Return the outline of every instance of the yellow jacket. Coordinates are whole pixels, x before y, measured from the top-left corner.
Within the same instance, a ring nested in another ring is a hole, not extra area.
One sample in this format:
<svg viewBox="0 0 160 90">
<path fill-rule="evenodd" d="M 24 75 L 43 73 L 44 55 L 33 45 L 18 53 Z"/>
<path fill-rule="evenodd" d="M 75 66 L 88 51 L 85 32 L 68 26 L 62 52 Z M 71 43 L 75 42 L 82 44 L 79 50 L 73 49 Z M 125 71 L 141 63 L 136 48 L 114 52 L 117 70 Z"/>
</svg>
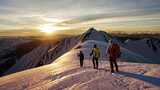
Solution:
<svg viewBox="0 0 160 90">
<path fill-rule="evenodd" d="M 100 52 L 99 48 L 93 48 L 91 54 L 92 56 L 93 54 L 93 57 L 99 58 L 100 56 Z"/>
</svg>

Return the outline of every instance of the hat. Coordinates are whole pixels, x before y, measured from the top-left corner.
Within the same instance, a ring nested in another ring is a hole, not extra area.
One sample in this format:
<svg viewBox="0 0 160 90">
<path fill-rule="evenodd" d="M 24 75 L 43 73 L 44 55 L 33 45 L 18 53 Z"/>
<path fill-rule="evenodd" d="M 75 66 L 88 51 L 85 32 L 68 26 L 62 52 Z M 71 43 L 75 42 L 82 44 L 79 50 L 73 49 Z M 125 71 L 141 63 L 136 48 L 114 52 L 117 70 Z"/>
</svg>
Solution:
<svg viewBox="0 0 160 90">
<path fill-rule="evenodd" d="M 118 42 L 117 38 L 112 38 L 111 41 L 111 43 L 115 44 L 119 43 Z"/>
</svg>

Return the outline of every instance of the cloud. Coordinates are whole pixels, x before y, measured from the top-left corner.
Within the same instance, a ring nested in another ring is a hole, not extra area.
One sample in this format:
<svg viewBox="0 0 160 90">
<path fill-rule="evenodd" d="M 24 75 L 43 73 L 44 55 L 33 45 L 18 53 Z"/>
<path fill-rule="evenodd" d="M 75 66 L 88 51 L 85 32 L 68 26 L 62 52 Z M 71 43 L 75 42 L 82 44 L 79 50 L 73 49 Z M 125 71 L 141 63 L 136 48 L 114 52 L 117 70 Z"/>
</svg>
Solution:
<svg viewBox="0 0 160 90">
<path fill-rule="evenodd" d="M 74 24 L 86 22 L 91 21 L 102 19 L 118 18 L 123 17 L 137 17 L 141 16 L 154 15 L 159 14 L 159 19 L 160 17 L 160 8 L 155 9 L 151 10 L 153 9 L 148 10 L 150 9 L 144 10 L 138 9 L 140 10 L 136 9 L 138 10 L 126 11 L 112 13 L 108 13 L 96 14 L 81 16 L 73 19 L 67 20 L 59 24 Z"/>
<path fill-rule="evenodd" d="M 55 24 L 56 23 L 60 26 L 65 24 L 66 25 L 83 23 L 104 19 L 120 18 L 124 17 L 126 18 L 135 17 L 139 18 L 140 17 L 144 17 L 148 15 L 154 15 L 158 14 L 157 18 L 159 17 L 160 19 L 159 11 L 160 13 L 160 0 L 0 0 L 0 21 L 1 19 L 0 25 L 0 29 L 9 27 L 11 28 L 15 27 L 16 28 L 20 28 L 29 27 L 29 28 L 33 27 L 33 28 L 41 24 L 47 23 L 51 23 Z M 65 21 L 61 23 L 57 22 L 54 22 L 54 19 L 61 20 L 61 21 L 65 20 Z M 53 19 L 46 20 L 45 18 L 49 18 L 47 17 L 52 17 Z M 154 23 L 150 23 L 153 24 L 154 26 Z"/>
<path fill-rule="evenodd" d="M 24 14 L 29 13 L 35 13 L 42 14 L 53 15 L 56 17 L 67 17 L 69 18 L 78 17 L 82 15 L 86 15 L 91 14 L 109 12 L 115 12 L 121 10 L 125 10 L 142 9 L 147 9 L 160 7 L 160 1 L 158 0 L 121 0 L 5 0 L 7 1 L 3 0 L 1 2 L 3 1 L 3 5 L 0 4 L 2 6 L 10 9 L 11 10 L 16 11 L 16 12 Z M 5 1 L 5 5 L 4 3 Z"/>
</svg>

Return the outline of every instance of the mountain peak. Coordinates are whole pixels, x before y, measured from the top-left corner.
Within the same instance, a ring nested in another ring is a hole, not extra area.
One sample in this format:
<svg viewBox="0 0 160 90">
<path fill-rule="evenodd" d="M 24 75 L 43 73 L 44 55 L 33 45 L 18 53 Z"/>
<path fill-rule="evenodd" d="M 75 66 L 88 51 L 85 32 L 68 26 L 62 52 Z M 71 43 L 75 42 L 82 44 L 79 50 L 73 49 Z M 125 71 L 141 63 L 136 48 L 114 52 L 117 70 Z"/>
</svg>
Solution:
<svg viewBox="0 0 160 90">
<path fill-rule="evenodd" d="M 88 29 L 86 33 L 98 32 L 97 31 L 94 27 L 93 27 L 92 27 Z"/>
<path fill-rule="evenodd" d="M 108 40 L 108 35 L 105 33 L 101 31 L 97 31 L 94 27 L 90 27 L 92 28 L 89 28 L 86 32 L 82 34 L 81 39 L 82 43 L 83 42 L 87 40 L 95 40 L 107 42 Z"/>
<path fill-rule="evenodd" d="M 94 31 L 98 31 L 93 27 L 92 27 L 87 30 Z"/>
</svg>

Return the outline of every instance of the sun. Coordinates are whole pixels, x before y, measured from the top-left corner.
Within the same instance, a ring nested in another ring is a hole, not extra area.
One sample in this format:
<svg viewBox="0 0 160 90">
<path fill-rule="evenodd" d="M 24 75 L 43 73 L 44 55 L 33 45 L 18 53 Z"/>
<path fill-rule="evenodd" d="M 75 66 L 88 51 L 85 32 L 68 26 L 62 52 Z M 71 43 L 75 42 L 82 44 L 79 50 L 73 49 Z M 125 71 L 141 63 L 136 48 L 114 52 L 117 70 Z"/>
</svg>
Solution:
<svg viewBox="0 0 160 90">
<path fill-rule="evenodd" d="M 52 24 L 43 24 L 45 25 L 40 25 L 39 28 L 40 32 L 47 33 L 45 34 L 49 35 L 55 34 L 62 30 L 66 30 L 71 29 L 69 27 L 65 27 L 59 26 Z"/>
<path fill-rule="evenodd" d="M 49 24 L 44 25 L 40 26 L 40 31 L 46 33 L 46 34 L 50 34 L 54 33 L 57 29 L 57 28 Z"/>
</svg>

